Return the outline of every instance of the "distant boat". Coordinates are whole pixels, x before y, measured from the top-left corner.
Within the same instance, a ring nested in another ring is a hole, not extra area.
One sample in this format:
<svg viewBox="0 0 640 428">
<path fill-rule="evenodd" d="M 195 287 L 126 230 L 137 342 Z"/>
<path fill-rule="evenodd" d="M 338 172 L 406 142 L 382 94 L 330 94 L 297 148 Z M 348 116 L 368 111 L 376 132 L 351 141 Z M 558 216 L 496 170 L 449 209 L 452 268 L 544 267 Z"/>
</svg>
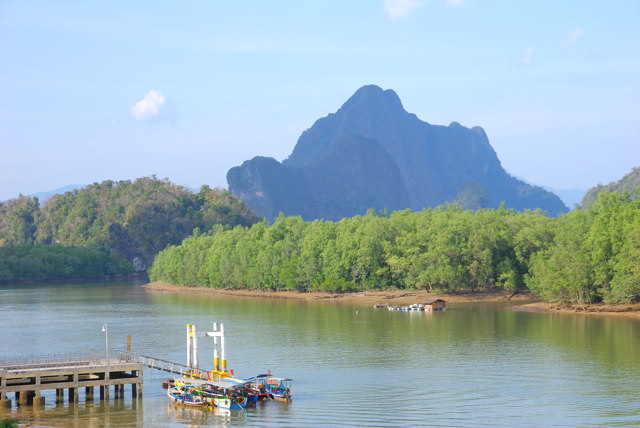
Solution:
<svg viewBox="0 0 640 428">
<path fill-rule="evenodd" d="M 441 311 L 445 310 L 445 305 L 446 301 L 442 299 L 430 299 L 423 304 L 416 304 L 401 306 L 388 306 L 388 310 L 393 311 Z M 381 306 L 374 306 L 377 307 L 383 307 Z"/>
</svg>

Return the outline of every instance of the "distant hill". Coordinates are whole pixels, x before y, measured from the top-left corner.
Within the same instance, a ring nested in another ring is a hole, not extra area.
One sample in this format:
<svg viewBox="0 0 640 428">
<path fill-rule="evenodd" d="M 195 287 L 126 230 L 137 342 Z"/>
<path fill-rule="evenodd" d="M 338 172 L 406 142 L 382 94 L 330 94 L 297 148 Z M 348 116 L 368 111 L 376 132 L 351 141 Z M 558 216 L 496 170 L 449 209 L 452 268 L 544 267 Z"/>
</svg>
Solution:
<svg viewBox="0 0 640 428">
<path fill-rule="evenodd" d="M 541 186 L 545 189 L 557 195 L 563 202 L 566 206 L 572 209 L 580 205 L 582 199 L 587 191 L 582 189 L 559 189 L 553 188 L 546 186 Z"/>
<path fill-rule="evenodd" d="M 469 129 L 455 122 L 447 126 L 432 125 L 407 112 L 395 92 L 370 85 L 361 88 L 336 112 L 318 120 L 312 127 L 302 133 L 290 157 L 281 163 L 271 158 L 257 157 L 229 170 L 227 179 L 231 193 L 238 196 L 260 215 L 273 219 L 281 212 L 290 215 L 299 215 L 308 220 L 319 218 L 335 220 L 363 213 L 369 208 L 395 210 L 407 208 L 418 210 L 455 201 L 465 208 L 498 207 L 503 200 L 507 207 L 519 210 L 540 208 L 554 216 L 568 210 L 559 197 L 539 187 L 530 185 L 507 174 L 491 146 L 483 129 L 479 127 Z"/>
<path fill-rule="evenodd" d="M 29 195 L 32 197 L 37 197 L 39 201 L 40 205 L 42 205 L 52 196 L 57 194 L 61 194 L 78 189 L 85 187 L 85 185 L 68 185 L 56 189 L 44 192 L 39 192 Z"/>
<path fill-rule="evenodd" d="M 182 186 L 152 176 L 139 178 L 134 181 L 105 181 L 61 194 L 52 195 L 42 207 L 37 199 L 21 195 L 15 199 L 0 203 L 0 247 L 43 246 L 58 244 L 70 247 L 87 247 L 104 248 L 115 252 L 133 264 L 136 271 L 144 271 L 157 253 L 168 245 L 177 245 L 197 228 L 202 232 L 207 232 L 217 225 L 232 227 L 238 225 L 249 226 L 261 220 L 241 201 L 224 189 L 212 189 L 204 185 L 197 194 Z"/>
<path fill-rule="evenodd" d="M 625 191 L 631 194 L 638 196 L 640 192 L 635 192 L 640 184 L 640 167 L 635 167 L 628 173 L 619 180 L 605 185 L 599 184 L 589 190 L 582 200 L 581 205 L 582 208 L 588 208 L 597 198 L 599 193 L 604 192 L 623 192 Z"/>
<path fill-rule="evenodd" d="M 587 192 L 587 190 L 583 189 L 559 189 L 547 186 L 539 186 L 546 190 L 553 193 L 559 197 L 565 205 L 571 209 L 576 208 L 574 207 L 579 206 L 582 199 Z M 515 177 L 526 183 L 534 186 L 538 185 L 519 177 Z"/>
</svg>

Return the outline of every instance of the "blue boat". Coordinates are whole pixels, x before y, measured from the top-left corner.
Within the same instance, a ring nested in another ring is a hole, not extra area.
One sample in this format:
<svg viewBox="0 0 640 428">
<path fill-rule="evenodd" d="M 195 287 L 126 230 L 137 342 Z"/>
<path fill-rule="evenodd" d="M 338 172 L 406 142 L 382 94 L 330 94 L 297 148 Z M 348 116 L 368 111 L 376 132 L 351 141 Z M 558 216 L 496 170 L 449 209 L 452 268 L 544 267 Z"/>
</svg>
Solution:
<svg viewBox="0 0 640 428">
<path fill-rule="evenodd" d="M 167 388 L 167 394 L 171 401 L 175 403 L 179 403 L 187 406 L 196 407 L 207 407 L 207 402 L 199 397 L 195 396 L 187 391 L 178 388 L 172 387 Z"/>
<path fill-rule="evenodd" d="M 293 384 L 293 379 L 275 377 L 270 374 L 262 374 L 244 380 L 252 386 L 253 390 L 264 397 L 281 401 L 287 401 L 291 400 L 291 388 Z"/>
<path fill-rule="evenodd" d="M 180 388 L 188 391 L 199 399 L 215 407 L 230 410 L 239 410 L 254 402 L 258 401 L 248 389 L 246 382 L 235 378 L 225 378 L 213 380 L 204 380 L 183 378 L 181 379 L 175 379 L 174 382 Z"/>
</svg>

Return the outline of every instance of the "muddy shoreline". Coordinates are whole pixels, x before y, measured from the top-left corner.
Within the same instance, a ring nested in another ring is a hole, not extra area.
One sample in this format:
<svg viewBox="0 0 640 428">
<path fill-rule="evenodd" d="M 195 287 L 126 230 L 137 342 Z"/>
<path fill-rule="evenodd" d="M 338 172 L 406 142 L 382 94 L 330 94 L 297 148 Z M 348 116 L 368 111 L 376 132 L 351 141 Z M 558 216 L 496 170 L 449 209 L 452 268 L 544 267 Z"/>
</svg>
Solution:
<svg viewBox="0 0 640 428">
<path fill-rule="evenodd" d="M 488 302 L 510 301 L 515 302 L 530 302 L 535 299 L 528 293 L 515 293 L 501 291 L 489 293 L 478 293 L 468 292 L 456 294 L 444 294 L 432 293 L 422 290 L 402 290 L 370 291 L 347 293 L 313 292 L 245 290 L 241 289 L 219 289 L 200 287 L 179 286 L 162 282 L 154 282 L 143 285 L 148 289 L 157 291 L 187 294 L 228 296 L 257 298 L 290 299 L 309 301 L 344 302 L 357 303 L 365 305 L 374 304 L 408 304 L 424 302 L 429 299 L 440 298 L 450 303 L 477 302 L 483 301 Z"/>
<path fill-rule="evenodd" d="M 519 311 L 557 313 L 567 313 L 600 316 L 619 316 L 640 319 L 640 304 L 606 304 L 602 303 L 581 305 L 577 304 L 541 302 L 534 302 L 513 306 L 508 309 Z"/>
<path fill-rule="evenodd" d="M 307 301 L 346 303 L 366 306 L 378 304 L 400 305 L 404 304 L 421 303 L 434 298 L 440 298 L 450 303 L 489 302 L 512 302 L 508 309 L 519 311 L 597 315 L 624 316 L 640 319 L 640 304 L 622 304 L 618 305 L 592 304 L 583 306 L 567 304 L 541 302 L 528 292 L 511 293 L 506 291 L 486 292 L 466 292 L 454 294 L 446 294 L 432 293 L 422 290 L 407 290 L 373 291 L 345 293 L 247 290 L 217 289 L 198 287 L 192 287 L 175 285 L 162 282 L 152 282 L 144 285 L 146 289 L 162 292 L 166 292 L 197 295 L 245 297 L 246 298 L 292 299 Z"/>
</svg>

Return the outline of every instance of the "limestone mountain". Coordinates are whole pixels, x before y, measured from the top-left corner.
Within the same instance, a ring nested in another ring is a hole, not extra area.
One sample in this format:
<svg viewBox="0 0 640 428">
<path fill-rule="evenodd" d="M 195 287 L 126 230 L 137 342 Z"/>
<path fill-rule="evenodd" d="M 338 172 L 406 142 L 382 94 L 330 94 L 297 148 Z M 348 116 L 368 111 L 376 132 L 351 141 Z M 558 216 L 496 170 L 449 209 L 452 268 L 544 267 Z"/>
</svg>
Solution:
<svg viewBox="0 0 640 428">
<path fill-rule="evenodd" d="M 407 112 L 395 92 L 370 85 L 361 88 L 336 112 L 318 120 L 312 127 L 302 133 L 290 157 L 281 163 L 269 158 L 257 157 L 231 169 L 227 175 L 229 190 L 262 216 L 272 219 L 280 212 L 290 215 L 299 215 L 308 220 L 319 218 L 334 220 L 363 213 L 369 208 L 395 210 L 407 208 L 417 210 L 456 201 L 465 208 L 498 207 L 503 200 L 507 207 L 518 210 L 541 208 L 553 216 L 568 210 L 557 196 L 541 188 L 529 185 L 511 176 L 503 169 L 482 127 L 466 128 L 455 122 L 447 126 L 432 125 Z"/>
</svg>

